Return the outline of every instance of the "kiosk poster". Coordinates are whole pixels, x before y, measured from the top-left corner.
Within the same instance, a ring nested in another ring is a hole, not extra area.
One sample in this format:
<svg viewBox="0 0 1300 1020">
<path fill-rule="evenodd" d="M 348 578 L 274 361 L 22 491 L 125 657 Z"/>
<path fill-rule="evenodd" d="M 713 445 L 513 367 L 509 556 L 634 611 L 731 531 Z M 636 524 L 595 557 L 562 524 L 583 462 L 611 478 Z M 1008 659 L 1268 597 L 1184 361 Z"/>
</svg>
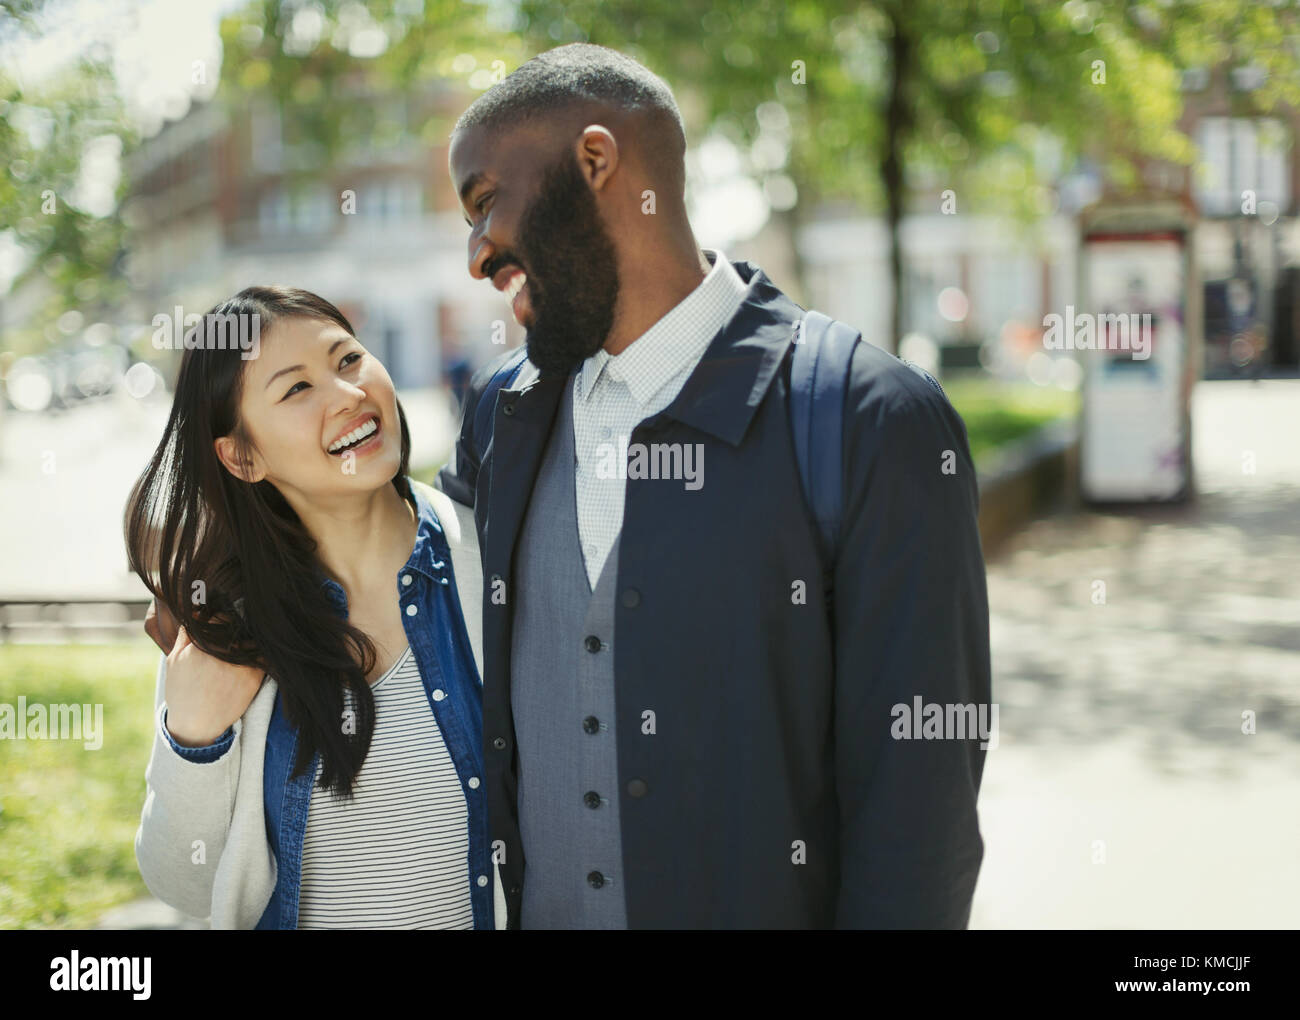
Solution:
<svg viewBox="0 0 1300 1020">
<path fill-rule="evenodd" d="M 1188 478 L 1185 394 L 1182 383 L 1187 355 L 1184 316 L 1185 271 L 1183 246 L 1179 234 L 1164 233 L 1147 235 L 1101 236 L 1085 239 L 1083 287 L 1084 311 L 1066 316 L 1074 321 L 1061 323 L 1061 334 L 1072 341 L 1083 368 L 1084 384 L 1080 458 L 1082 495 L 1093 501 L 1139 501 L 1173 499 L 1186 489 Z"/>
</svg>

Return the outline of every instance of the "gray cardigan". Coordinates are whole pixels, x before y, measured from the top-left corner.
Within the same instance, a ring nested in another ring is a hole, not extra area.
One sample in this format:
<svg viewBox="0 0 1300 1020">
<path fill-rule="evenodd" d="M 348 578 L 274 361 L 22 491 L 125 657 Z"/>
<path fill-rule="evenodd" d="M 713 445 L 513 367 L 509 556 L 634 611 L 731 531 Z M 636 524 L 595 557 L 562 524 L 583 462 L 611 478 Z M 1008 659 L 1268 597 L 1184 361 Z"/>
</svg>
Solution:
<svg viewBox="0 0 1300 1020">
<path fill-rule="evenodd" d="M 189 916 L 210 917 L 213 929 L 254 929 L 272 895 L 276 879 L 276 860 L 266 832 L 262 795 L 265 742 L 275 701 L 276 683 L 269 675 L 234 729 L 234 741 L 222 757 L 210 763 L 192 762 L 175 753 L 163 730 L 166 657 L 161 655 L 156 679 L 154 743 L 146 774 L 146 797 L 135 839 L 136 857 L 142 877 L 155 896 Z M 483 672 L 481 622 L 482 576 L 473 511 L 428 486 L 424 487 L 448 539 L 457 587 L 480 678 Z M 495 927 L 505 929 L 506 912 L 498 867 L 494 860 L 494 895 Z"/>
</svg>

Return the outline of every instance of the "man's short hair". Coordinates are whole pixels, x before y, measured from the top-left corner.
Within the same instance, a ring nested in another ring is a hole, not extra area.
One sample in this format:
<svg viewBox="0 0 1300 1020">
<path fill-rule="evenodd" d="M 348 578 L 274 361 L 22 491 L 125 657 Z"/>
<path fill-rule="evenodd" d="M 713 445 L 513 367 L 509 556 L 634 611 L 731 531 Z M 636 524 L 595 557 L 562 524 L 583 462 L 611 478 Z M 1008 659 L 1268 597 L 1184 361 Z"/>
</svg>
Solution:
<svg viewBox="0 0 1300 1020">
<path fill-rule="evenodd" d="M 495 135 L 535 121 L 545 122 L 581 105 L 599 104 L 622 112 L 638 114 L 639 128 L 650 135 L 638 140 L 642 157 L 678 174 L 686 150 L 685 132 L 681 114 L 668 84 L 633 58 L 607 47 L 585 43 L 572 43 L 549 50 L 532 58 L 479 96 L 456 122 L 454 133 L 476 127 Z"/>
</svg>

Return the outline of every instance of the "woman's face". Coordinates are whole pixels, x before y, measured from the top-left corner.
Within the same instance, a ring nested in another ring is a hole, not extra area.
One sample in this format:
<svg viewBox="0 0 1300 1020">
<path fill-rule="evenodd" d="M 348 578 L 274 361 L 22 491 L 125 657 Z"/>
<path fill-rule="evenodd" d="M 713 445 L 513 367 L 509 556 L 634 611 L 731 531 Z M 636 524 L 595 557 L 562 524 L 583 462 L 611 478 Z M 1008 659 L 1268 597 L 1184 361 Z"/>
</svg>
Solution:
<svg viewBox="0 0 1300 1020">
<path fill-rule="evenodd" d="M 270 480 L 292 505 L 377 489 L 392 481 L 401 465 L 401 438 L 394 385 L 384 366 L 341 326 L 331 321 L 297 317 L 278 320 L 261 343 L 259 355 L 245 366 L 239 415 L 253 448 L 250 470 L 240 471 L 233 439 L 224 436 L 216 441 L 218 454 L 231 472 L 250 481 Z"/>
</svg>

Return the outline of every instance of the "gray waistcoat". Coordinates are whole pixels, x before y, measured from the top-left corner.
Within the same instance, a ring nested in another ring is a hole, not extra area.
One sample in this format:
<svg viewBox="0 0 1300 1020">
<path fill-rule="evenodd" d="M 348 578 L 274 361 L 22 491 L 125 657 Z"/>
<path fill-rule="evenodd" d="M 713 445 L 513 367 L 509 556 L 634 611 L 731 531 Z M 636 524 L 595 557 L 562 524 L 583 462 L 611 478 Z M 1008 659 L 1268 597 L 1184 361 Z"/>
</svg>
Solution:
<svg viewBox="0 0 1300 1020">
<path fill-rule="evenodd" d="M 518 751 L 518 812 L 525 866 L 521 914 L 522 928 L 626 928 L 616 746 L 613 651 L 618 549 L 617 540 L 606 561 L 594 591 L 590 590 L 580 546 L 576 509 L 571 375 L 558 410 L 520 534 L 517 550 L 511 664 L 511 697 Z"/>
</svg>

